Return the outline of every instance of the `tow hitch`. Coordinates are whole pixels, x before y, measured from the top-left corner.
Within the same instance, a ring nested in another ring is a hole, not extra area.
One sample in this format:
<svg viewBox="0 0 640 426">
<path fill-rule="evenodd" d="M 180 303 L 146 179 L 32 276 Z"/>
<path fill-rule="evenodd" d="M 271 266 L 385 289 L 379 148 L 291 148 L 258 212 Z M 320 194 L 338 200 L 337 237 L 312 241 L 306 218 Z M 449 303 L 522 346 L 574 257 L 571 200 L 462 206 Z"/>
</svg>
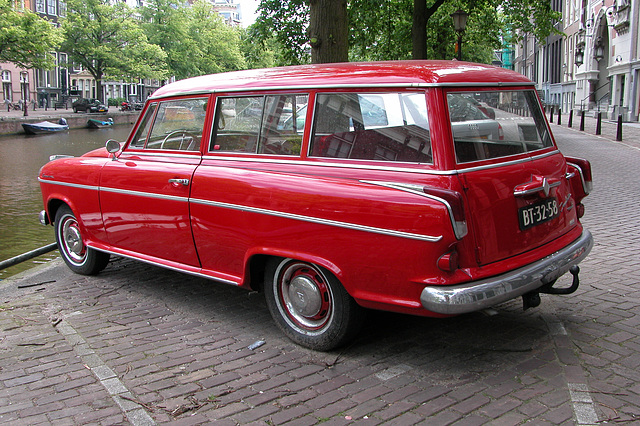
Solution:
<svg viewBox="0 0 640 426">
<path fill-rule="evenodd" d="M 535 291 L 530 292 L 523 295 L 523 309 L 525 310 L 529 308 L 540 306 L 540 293 L 560 295 L 566 295 L 574 293 L 579 288 L 579 272 L 580 270 L 578 266 L 572 266 L 569 271 L 573 275 L 573 280 L 571 286 L 564 288 L 554 288 L 553 285 L 555 284 L 556 280 L 544 285 Z"/>
</svg>

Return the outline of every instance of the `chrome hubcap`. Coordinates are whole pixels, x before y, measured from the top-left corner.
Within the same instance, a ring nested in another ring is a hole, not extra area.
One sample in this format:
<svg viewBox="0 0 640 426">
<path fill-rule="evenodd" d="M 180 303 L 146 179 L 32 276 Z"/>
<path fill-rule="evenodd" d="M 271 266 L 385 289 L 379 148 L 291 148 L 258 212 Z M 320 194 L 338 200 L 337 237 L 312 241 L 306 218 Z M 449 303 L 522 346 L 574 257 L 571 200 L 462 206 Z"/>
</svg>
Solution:
<svg viewBox="0 0 640 426">
<path fill-rule="evenodd" d="M 85 254 L 85 249 L 80 232 L 75 221 L 71 220 L 66 220 L 63 225 L 62 234 L 62 238 L 68 254 L 74 261 L 82 261 Z"/>
<path fill-rule="evenodd" d="M 293 262 L 285 266 L 279 274 L 279 296 L 281 308 L 288 318 L 299 327 L 310 331 L 319 330 L 329 322 L 333 313 L 331 292 L 323 275 L 309 264 Z"/>
<path fill-rule="evenodd" d="M 305 276 L 298 276 L 290 282 L 288 293 L 288 300 L 293 310 L 306 317 L 312 317 L 318 314 L 322 306 L 322 297 L 318 288 L 312 280 Z"/>
</svg>

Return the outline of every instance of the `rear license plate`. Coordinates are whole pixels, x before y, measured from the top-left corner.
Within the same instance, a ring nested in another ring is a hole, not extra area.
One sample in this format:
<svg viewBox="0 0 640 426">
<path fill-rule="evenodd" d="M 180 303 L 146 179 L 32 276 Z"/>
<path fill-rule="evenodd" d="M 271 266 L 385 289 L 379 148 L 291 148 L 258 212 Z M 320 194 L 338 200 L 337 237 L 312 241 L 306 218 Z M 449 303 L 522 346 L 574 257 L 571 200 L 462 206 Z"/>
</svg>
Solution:
<svg viewBox="0 0 640 426">
<path fill-rule="evenodd" d="M 549 198 L 521 208 L 518 211 L 520 229 L 525 230 L 540 224 L 552 220 L 559 215 L 557 200 L 554 198 Z"/>
</svg>

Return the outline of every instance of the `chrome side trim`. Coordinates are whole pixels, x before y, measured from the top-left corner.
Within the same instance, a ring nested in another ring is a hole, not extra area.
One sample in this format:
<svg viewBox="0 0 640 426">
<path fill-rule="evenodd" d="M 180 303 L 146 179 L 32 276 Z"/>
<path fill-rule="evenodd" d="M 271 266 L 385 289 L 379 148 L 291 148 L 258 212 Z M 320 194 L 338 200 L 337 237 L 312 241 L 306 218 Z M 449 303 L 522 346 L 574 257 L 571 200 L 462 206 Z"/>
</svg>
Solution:
<svg viewBox="0 0 640 426">
<path fill-rule="evenodd" d="M 416 240 L 431 242 L 437 242 L 441 240 L 443 236 L 431 236 L 368 226 L 307 216 L 259 208 L 219 202 L 197 199 L 190 199 L 191 203 L 210 206 L 261 214 L 307 222 L 373 233 Z"/>
<path fill-rule="evenodd" d="M 199 160 L 203 157 L 199 154 L 184 154 L 174 153 L 144 152 L 140 152 L 133 150 L 122 151 L 118 157 L 119 158 L 124 155 L 125 156 L 155 157 L 166 158 L 186 158 Z M 191 152 L 196 152 L 195 150 Z"/>
<path fill-rule="evenodd" d="M 585 180 L 583 171 L 581 167 L 574 163 L 568 162 L 566 163 L 577 169 L 580 175 L 581 181 L 585 194 L 590 194 L 592 187 L 589 183 Z M 567 180 L 571 177 L 567 176 Z"/>
<path fill-rule="evenodd" d="M 594 244 L 592 234 L 584 228 L 582 235 L 576 240 L 562 249 L 536 262 L 498 276 L 462 284 L 450 286 L 428 286 L 423 289 L 420 299 L 423 307 L 429 311 L 444 314 L 461 314 L 481 310 L 520 296 L 551 282 L 568 272 L 571 267 L 578 264 L 588 255 Z"/>
<path fill-rule="evenodd" d="M 308 167 L 316 166 L 323 167 L 347 168 L 365 170 L 397 171 L 421 174 L 442 175 L 454 175 L 459 172 L 455 170 L 431 170 L 391 166 L 383 166 L 382 160 L 380 165 L 376 164 L 353 164 L 351 163 L 345 164 L 330 162 L 325 162 L 302 160 L 287 160 L 272 158 L 255 158 L 219 156 L 205 156 L 202 160 L 214 160 L 233 161 L 272 164 L 301 165 Z M 204 166 L 215 167 L 214 165 L 204 164 Z"/>
<path fill-rule="evenodd" d="M 549 156 L 554 155 L 561 152 L 557 149 L 556 149 L 547 153 L 537 155 L 521 159 L 497 163 L 488 165 L 473 167 L 462 169 L 458 169 L 457 172 L 459 174 L 484 170 L 511 165 L 520 164 L 548 157 Z"/>
<path fill-rule="evenodd" d="M 468 231 L 466 221 L 458 223 L 455 219 L 452 207 L 448 201 L 442 198 L 424 192 L 423 185 L 400 183 L 394 182 L 372 181 L 360 180 L 360 182 L 399 190 L 411 193 L 423 197 L 439 202 L 447 208 L 448 214 L 455 234 L 458 239 L 461 239 L 466 236 Z"/>
<path fill-rule="evenodd" d="M 368 232 L 430 242 L 437 242 L 441 240 L 443 236 L 431 236 L 411 233 L 361 225 L 306 216 L 252 207 L 198 199 L 191 199 L 187 197 L 175 196 L 120 189 L 73 184 L 38 179 L 44 182 L 61 185 L 128 195 L 168 200 L 189 202 L 197 204 L 206 205 L 256 213 L 308 222 L 315 223 Z"/>
<path fill-rule="evenodd" d="M 153 193 L 139 191 L 127 190 L 105 187 L 99 187 L 100 191 L 129 195 L 158 199 L 168 200 L 175 201 L 181 201 L 188 202 L 189 198 L 187 197 Z"/>
<path fill-rule="evenodd" d="M 239 282 L 212 276 L 200 272 L 192 271 L 175 266 L 166 265 L 161 263 L 165 259 L 152 260 L 146 259 L 136 253 L 126 254 L 119 251 L 109 250 L 102 247 L 95 247 L 92 243 L 87 243 L 87 246 L 99 251 L 128 258 L 145 263 L 155 266 L 158 266 L 167 269 L 191 275 L 208 279 L 212 279 L 224 283 L 239 286 Z"/>
<path fill-rule="evenodd" d="M 42 183 L 45 183 L 57 185 L 76 188 L 94 190 L 99 190 L 98 186 L 87 185 L 71 183 L 57 181 L 53 180 L 45 179 L 38 177 L 38 181 Z"/>
</svg>

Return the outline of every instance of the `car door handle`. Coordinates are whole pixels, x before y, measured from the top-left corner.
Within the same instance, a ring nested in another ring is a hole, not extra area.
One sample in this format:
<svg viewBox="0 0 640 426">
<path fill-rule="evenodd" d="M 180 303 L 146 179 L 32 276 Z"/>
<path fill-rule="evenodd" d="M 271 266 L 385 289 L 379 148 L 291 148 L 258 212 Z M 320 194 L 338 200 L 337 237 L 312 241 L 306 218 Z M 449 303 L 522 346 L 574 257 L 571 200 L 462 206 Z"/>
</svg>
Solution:
<svg viewBox="0 0 640 426">
<path fill-rule="evenodd" d="M 168 180 L 169 183 L 177 185 L 181 184 L 181 185 L 185 186 L 189 185 L 189 179 L 188 179 L 173 178 Z"/>
</svg>

